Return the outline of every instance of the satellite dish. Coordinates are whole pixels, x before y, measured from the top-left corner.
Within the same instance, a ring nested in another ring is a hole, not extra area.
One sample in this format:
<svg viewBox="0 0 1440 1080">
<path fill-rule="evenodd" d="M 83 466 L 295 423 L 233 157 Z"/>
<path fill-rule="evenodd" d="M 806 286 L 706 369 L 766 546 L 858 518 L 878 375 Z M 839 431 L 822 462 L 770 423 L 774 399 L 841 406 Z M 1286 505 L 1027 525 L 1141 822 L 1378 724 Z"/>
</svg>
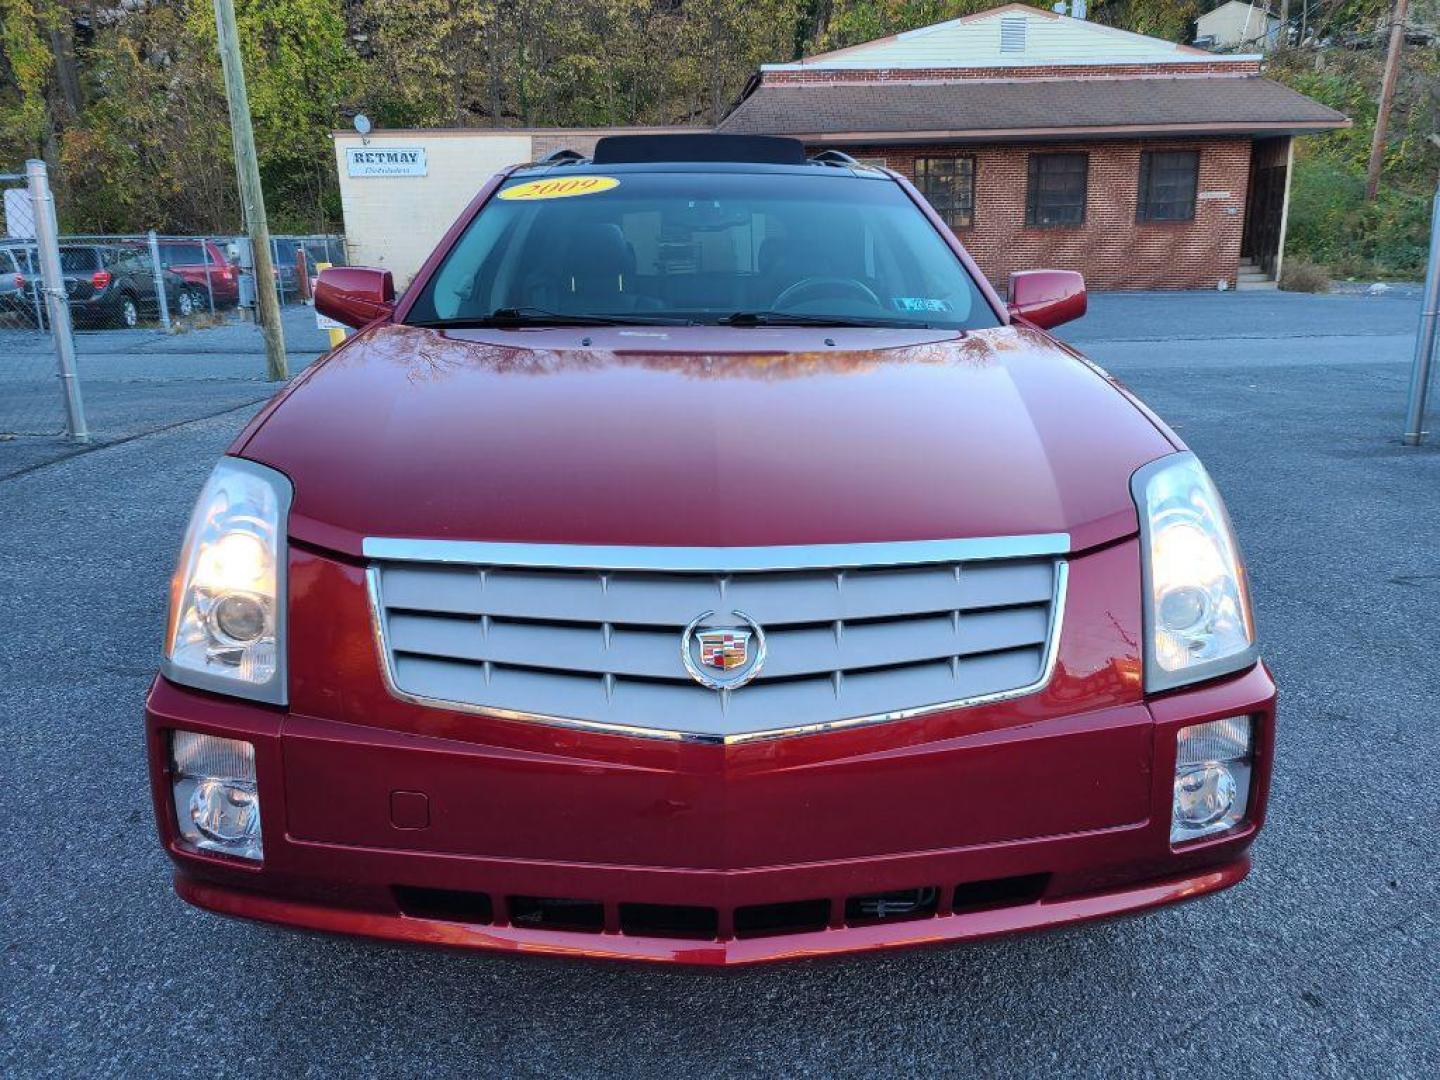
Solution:
<svg viewBox="0 0 1440 1080">
<path fill-rule="evenodd" d="M 373 128 L 372 122 L 364 113 L 354 115 L 353 124 L 355 130 L 363 137 L 369 135 Z"/>
</svg>

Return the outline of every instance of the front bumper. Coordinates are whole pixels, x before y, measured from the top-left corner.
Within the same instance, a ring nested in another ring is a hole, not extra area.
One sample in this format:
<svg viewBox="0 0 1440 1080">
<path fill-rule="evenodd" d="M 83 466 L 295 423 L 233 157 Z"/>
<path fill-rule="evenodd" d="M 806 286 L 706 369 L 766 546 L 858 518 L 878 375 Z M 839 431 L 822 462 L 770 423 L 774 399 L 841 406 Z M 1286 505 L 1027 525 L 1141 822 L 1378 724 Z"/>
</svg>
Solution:
<svg viewBox="0 0 1440 1080">
<path fill-rule="evenodd" d="M 622 737 L 546 731 L 543 742 L 486 743 L 338 721 L 216 697 L 156 680 L 146 707 L 157 822 L 183 899 L 210 910 L 307 928 L 415 942 L 516 951 L 721 965 L 976 938 L 1134 912 L 1227 888 L 1249 872 L 1248 849 L 1264 819 L 1273 745 L 1275 689 L 1267 670 L 1259 666 L 1232 678 L 1152 699 L 1024 720 L 1025 700 L 967 712 L 966 731 L 955 735 L 954 717 L 736 747 L 633 745 Z M 254 742 L 264 825 L 264 863 L 256 866 L 187 850 L 179 841 L 169 794 L 168 733 L 177 727 Z M 1168 839 L 1176 730 L 1184 725 L 1243 713 L 1255 718 L 1257 741 L 1248 818 L 1230 833 L 1173 850 Z M 857 911 L 856 897 L 932 888 L 934 900 L 914 914 L 877 919 Z"/>
</svg>

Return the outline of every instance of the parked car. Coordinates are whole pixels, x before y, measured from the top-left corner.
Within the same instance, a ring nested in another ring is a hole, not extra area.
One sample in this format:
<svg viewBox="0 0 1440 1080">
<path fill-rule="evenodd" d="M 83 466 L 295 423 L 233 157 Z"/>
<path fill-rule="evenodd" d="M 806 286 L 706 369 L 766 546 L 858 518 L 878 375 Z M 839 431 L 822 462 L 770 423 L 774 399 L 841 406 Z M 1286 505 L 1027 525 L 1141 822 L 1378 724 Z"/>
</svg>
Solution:
<svg viewBox="0 0 1440 1080">
<path fill-rule="evenodd" d="M 169 239 L 160 240 L 157 245 L 161 263 L 166 272 L 183 284 L 200 309 L 209 310 L 212 295 L 215 309 L 235 307 L 239 299 L 238 272 L 214 241 L 207 239 Z"/>
<path fill-rule="evenodd" d="M 28 326 L 36 326 L 37 318 L 36 295 L 34 289 L 34 282 L 37 276 L 32 268 L 30 248 L 21 244 L 2 244 L 0 248 L 0 314 Z"/>
<path fill-rule="evenodd" d="M 343 245 L 327 243 L 324 239 L 306 239 L 282 236 L 274 241 L 274 261 L 277 283 L 282 302 L 294 302 L 303 295 L 300 287 L 298 254 L 302 249 L 305 253 L 307 274 L 313 279 L 316 274 L 315 268 L 318 263 L 329 262 L 335 265 L 344 265 L 343 250 L 335 251 Z"/>
<path fill-rule="evenodd" d="M 154 269 L 149 248 L 142 243 L 109 242 L 92 244 L 70 243 L 60 245 L 61 270 L 75 328 L 136 327 L 140 322 L 159 318 Z M 13 311 L 28 325 L 45 325 L 48 319 L 39 291 L 41 276 L 36 248 L 16 244 L 0 248 L 0 308 Z M 183 318 L 209 308 L 209 296 L 202 288 L 194 285 L 183 274 L 166 271 L 161 275 L 170 315 Z M 15 274 L 5 273 L 5 267 L 14 264 Z"/>
<path fill-rule="evenodd" d="M 73 325 L 78 329 L 94 329 L 110 327 L 134 328 L 142 322 L 158 319 L 159 313 L 154 268 L 148 248 L 142 244 L 111 243 L 103 244 L 72 244 L 60 245 L 59 254 Z M 174 316 L 186 316 L 200 310 L 201 296 L 179 276 L 162 274 L 169 311 Z"/>
<path fill-rule="evenodd" d="M 110 244 L 62 244 L 59 249 L 60 267 L 70 308 L 72 325 L 77 329 L 94 329 L 108 327 L 136 327 L 146 315 L 157 310 L 152 275 L 146 272 L 144 281 L 127 257 L 130 249 Z"/>
<path fill-rule="evenodd" d="M 785 140 L 712 135 L 601 138 L 591 159 L 510 168 L 488 182 L 400 301 L 385 269 L 339 268 L 320 275 L 316 310 L 360 330 L 251 421 L 204 485 L 179 556 L 163 664 L 145 707 L 155 810 L 180 896 L 203 908 L 303 927 L 466 947 L 720 965 L 966 939 L 1135 912 L 1212 893 L 1243 880 L 1265 813 L 1274 742 L 1275 687 L 1256 650 L 1246 577 L 1226 510 L 1203 466 L 1174 433 L 1104 372 L 1046 332 L 1087 309 L 1078 273 L 1017 272 L 1003 302 L 938 216 L 903 176 Z"/>
<path fill-rule="evenodd" d="M 300 241 L 292 239 L 277 239 L 274 243 L 273 259 L 278 291 L 282 302 L 294 302 L 300 295 L 300 286 L 297 261 L 297 252 L 301 247 Z M 308 263 L 307 270 L 313 278 L 313 263 Z"/>
</svg>

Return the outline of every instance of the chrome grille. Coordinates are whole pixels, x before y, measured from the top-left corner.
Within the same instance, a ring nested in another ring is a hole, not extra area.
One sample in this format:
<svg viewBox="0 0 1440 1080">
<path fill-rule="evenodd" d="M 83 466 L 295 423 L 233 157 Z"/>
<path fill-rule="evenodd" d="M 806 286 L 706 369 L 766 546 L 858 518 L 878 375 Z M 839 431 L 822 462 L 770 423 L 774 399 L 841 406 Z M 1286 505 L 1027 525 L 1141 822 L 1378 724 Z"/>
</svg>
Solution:
<svg viewBox="0 0 1440 1080">
<path fill-rule="evenodd" d="M 391 691 L 410 700 L 522 719 L 661 737 L 732 742 L 887 719 L 1032 692 L 1048 679 L 1063 603 L 1067 536 L 1041 536 L 988 540 L 756 549 L 576 548 L 435 541 L 366 540 L 371 600 Z M 765 629 L 765 666 L 748 686 L 720 691 L 701 686 L 687 673 L 680 651 L 685 626 L 706 610 L 718 613 L 704 625 L 727 626 L 727 612 L 742 612 Z"/>
</svg>

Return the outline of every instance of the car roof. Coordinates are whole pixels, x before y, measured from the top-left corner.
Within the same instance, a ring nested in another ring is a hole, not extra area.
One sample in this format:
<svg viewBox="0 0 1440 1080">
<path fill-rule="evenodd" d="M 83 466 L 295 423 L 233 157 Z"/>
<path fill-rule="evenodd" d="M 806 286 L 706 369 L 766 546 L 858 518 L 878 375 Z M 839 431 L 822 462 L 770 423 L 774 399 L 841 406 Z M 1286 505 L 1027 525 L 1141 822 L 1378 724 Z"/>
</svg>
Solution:
<svg viewBox="0 0 1440 1080">
<path fill-rule="evenodd" d="M 677 172 L 790 174 L 813 176 L 822 174 L 877 179 L 891 179 L 886 170 L 864 165 L 841 151 L 827 150 L 808 158 L 803 142 L 792 138 L 702 133 L 655 135 L 617 135 L 600 137 L 590 158 L 569 149 L 558 149 L 542 160 L 518 167 L 514 172 L 532 175 L 619 173 L 673 173 Z"/>
<path fill-rule="evenodd" d="M 667 161 L 605 165 L 592 163 L 589 159 L 572 159 L 557 162 L 548 160 L 528 163 L 515 167 L 511 175 L 531 177 L 562 175 L 620 175 L 698 173 L 709 174 L 745 174 L 844 178 L 888 181 L 892 178 L 885 170 L 857 162 L 850 166 L 833 163 L 808 162 L 802 165 L 783 165 L 749 162 L 707 162 Z"/>
</svg>

